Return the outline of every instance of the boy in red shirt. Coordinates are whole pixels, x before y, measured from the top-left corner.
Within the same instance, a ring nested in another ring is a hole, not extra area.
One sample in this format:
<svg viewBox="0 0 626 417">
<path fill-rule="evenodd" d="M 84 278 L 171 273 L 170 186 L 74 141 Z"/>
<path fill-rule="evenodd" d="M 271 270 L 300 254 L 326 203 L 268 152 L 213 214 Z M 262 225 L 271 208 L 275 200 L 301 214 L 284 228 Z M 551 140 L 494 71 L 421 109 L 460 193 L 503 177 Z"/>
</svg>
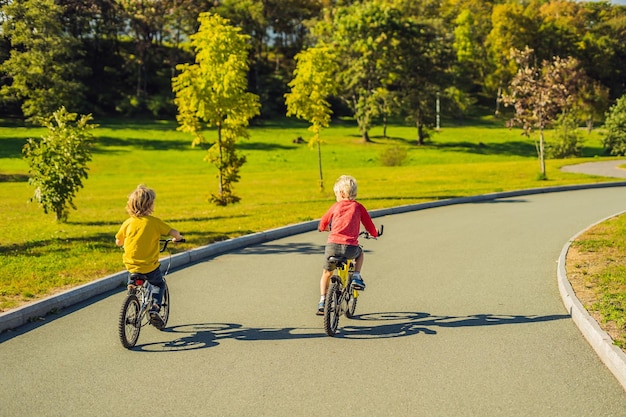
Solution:
<svg viewBox="0 0 626 417">
<path fill-rule="evenodd" d="M 334 256 L 355 259 L 355 271 L 353 275 L 353 284 L 355 289 L 364 291 L 365 285 L 360 274 L 363 263 L 363 252 L 358 243 L 361 223 L 372 237 L 378 237 L 378 232 L 366 208 L 355 200 L 357 195 L 357 184 L 355 179 L 350 176 L 344 175 L 339 177 L 334 186 L 334 191 L 337 202 L 331 206 L 321 219 L 318 229 L 320 231 L 330 231 L 325 250 L 325 262 L 320 283 L 321 297 L 318 306 L 317 315 L 323 315 L 325 297 L 328 287 L 335 265 L 327 261 L 329 257 Z"/>
</svg>

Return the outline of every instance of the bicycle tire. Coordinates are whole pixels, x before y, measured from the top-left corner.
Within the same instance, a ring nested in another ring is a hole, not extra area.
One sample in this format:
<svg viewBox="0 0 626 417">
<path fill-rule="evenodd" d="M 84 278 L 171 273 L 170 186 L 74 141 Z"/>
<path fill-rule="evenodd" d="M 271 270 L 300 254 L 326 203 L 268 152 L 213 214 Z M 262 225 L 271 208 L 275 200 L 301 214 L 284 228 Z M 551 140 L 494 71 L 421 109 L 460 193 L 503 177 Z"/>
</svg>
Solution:
<svg viewBox="0 0 626 417">
<path fill-rule="evenodd" d="M 120 314 L 118 327 L 120 340 L 122 344 L 125 348 L 130 348 L 134 347 L 138 340 L 141 328 L 141 319 L 139 315 L 141 308 L 138 298 L 134 295 L 129 295 L 126 299 L 122 307 Z"/>
<path fill-rule="evenodd" d="M 328 288 L 325 300 L 324 313 L 324 329 L 326 334 L 331 337 L 335 335 L 337 331 L 341 309 L 339 301 L 340 293 L 340 284 L 333 279 Z"/>
<path fill-rule="evenodd" d="M 166 282 L 165 281 L 162 287 L 163 294 L 162 298 L 161 307 L 159 314 L 163 322 L 162 326 L 158 327 L 158 330 L 162 330 L 167 324 L 169 316 L 170 308 L 170 303 L 169 290 Z"/>
<path fill-rule="evenodd" d="M 353 318 L 356 308 L 358 299 L 357 298 L 358 294 L 356 290 L 350 289 L 349 292 L 347 304 L 347 308 L 345 314 L 346 318 Z"/>
</svg>

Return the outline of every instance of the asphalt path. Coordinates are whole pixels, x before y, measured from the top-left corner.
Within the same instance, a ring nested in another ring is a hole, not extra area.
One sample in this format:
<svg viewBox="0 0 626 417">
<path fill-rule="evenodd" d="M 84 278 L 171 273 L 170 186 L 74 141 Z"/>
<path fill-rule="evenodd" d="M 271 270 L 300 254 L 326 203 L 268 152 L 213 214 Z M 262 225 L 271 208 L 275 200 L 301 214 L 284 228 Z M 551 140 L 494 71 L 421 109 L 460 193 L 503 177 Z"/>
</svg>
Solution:
<svg viewBox="0 0 626 417">
<path fill-rule="evenodd" d="M 534 195 L 448 206 L 375 218 L 375 223 L 386 227 L 382 239 L 364 241 L 366 291 L 360 296 L 355 319 L 341 318 L 339 334 L 333 338 L 324 335 L 321 318 L 315 315 L 326 233 L 310 232 L 227 253 L 168 274 L 172 303 L 170 321 L 164 332 L 144 327 L 135 350 L 124 350 L 117 337 L 117 319 L 125 294 L 118 290 L 0 336 L 0 416 L 10 416 L 284 416 L 626 416 L 626 392 L 582 336 L 564 307 L 557 286 L 557 260 L 562 247 L 571 237 L 589 225 L 626 208 L 626 189 L 606 188 Z"/>
<path fill-rule="evenodd" d="M 622 166 L 626 166 L 626 160 L 612 160 L 614 161 L 593 162 L 581 163 L 583 164 L 568 165 L 561 168 L 562 171 L 567 172 L 572 172 L 583 173 L 591 175 L 620 178 L 626 178 L 626 169 L 620 167 Z"/>
</svg>

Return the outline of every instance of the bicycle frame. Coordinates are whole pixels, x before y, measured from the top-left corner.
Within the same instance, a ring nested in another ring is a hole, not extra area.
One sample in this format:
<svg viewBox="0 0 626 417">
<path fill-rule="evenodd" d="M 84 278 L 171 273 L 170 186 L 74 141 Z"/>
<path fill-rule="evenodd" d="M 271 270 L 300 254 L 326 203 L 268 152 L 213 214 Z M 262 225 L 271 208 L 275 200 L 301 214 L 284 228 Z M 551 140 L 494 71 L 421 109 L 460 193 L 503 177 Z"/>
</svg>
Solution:
<svg viewBox="0 0 626 417">
<path fill-rule="evenodd" d="M 353 317 L 356 307 L 357 300 L 359 292 L 352 287 L 352 276 L 354 272 L 354 259 L 339 257 L 330 257 L 329 261 L 334 262 L 336 266 L 333 274 L 330 280 L 329 287 L 327 291 L 324 312 L 324 328 L 327 335 L 334 336 L 336 333 L 340 316 L 344 314 L 349 318 Z"/>
<path fill-rule="evenodd" d="M 354 266 L 355 260 L 347 258 L 345 262 L 338 262 L 334 272 L 333 276 L 331 276 L 331 282 L 339 278 L 342 288 L 342 299 L 344 298 L 344 294 L 346 289 L 350 289 L 351 284 L 352 280 L 352 276 L 354 272 Z M 352 288 L 353 296 L 356 299 L 358 296 L 358 291 Z M 343 312 L 345 310 L 342 308 Z"/>
<path fill-rule="evenodd" d="M 154 285 L 150 284 L 144 275 L 136 274 L 132 274 L 131 277 L 133 283 L 136 287 L 130 290 L 130 294 L 136 295 L 139 299 L 141 307 L 140 308 L 140 312 L 138 316 L 138 322 L 142 327 L 148 324 L 149 320 L 143 320 L 146 318 L 146 314 L 151 308 L 153 303 Z"/>
</svg>

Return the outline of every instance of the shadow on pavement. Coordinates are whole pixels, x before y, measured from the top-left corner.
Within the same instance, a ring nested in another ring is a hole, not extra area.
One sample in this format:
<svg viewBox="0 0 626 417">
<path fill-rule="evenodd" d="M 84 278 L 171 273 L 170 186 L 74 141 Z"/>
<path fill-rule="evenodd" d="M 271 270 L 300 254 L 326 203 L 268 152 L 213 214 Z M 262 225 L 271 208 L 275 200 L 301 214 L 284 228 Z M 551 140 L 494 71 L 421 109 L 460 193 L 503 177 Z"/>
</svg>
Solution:
<svg viewBox="0 0 626 417">
<path fill-rule="evenodd" d="M 465 316 L 433 316 L 428 313 L 414 312 L 385 312 L 358 315 L 352 319 L 342 318 L 339 324 L 339 330 L 335 338 L 352 339 L 377 339 L 402 337 L 420 334 L 433 335 L 437 334 L 436 327 L 450 328 L 538 323 L 571 318 L 568 314 L 540 316 L 480 314 Z M 320 319 L 320 326 L 316 328 L 298 328 L 294 327 L 276 328 L 267 328 L 245 327 L 241 324 L 231 323 L 208 323 L 192 324 L 169 327 L 163 330 L 163 334 L 181 335 L 172 340 L 135 346 L 133 350 L 145 352 L 170 352 L 203 349 L 218 346 L 221 340 L 230 339 L 244 341 L 269 341 L 320 338 L 326 337 Z"/>
<path fill-rule="evenodd" d="M 354 320 L 365 321 L 375 323 L 368 326 L 344 326 L 338 337 L 368 339 L 401 337 L 423 333 L 429 335 L 438 334 L 433 328 L 442 327 L 448 328 L 501 325 L 526 324 L 565 319 L 571 318 L 568 314 L 542 316 L 508 315 L 480 314 L 465 316 L 435 316 L 428 313 L 404 312 L 388 312 L 384 313 L 373 313 L 354 316 Z M 376 324 L 376 322 L 394 322 L 386 324 Z"/>
<path fill-rule="evenodd" d="M 242 254 L 266 255 L 269 254 L 286 254 L 290 253 L 303 254 L 319 254 L 323 255 L 325 246 L 306 243 L 275 244 L 270 244 L 266 243 L 264 244 L 252 246 L 232 252 L 233 255 Z"/>
</svg>

